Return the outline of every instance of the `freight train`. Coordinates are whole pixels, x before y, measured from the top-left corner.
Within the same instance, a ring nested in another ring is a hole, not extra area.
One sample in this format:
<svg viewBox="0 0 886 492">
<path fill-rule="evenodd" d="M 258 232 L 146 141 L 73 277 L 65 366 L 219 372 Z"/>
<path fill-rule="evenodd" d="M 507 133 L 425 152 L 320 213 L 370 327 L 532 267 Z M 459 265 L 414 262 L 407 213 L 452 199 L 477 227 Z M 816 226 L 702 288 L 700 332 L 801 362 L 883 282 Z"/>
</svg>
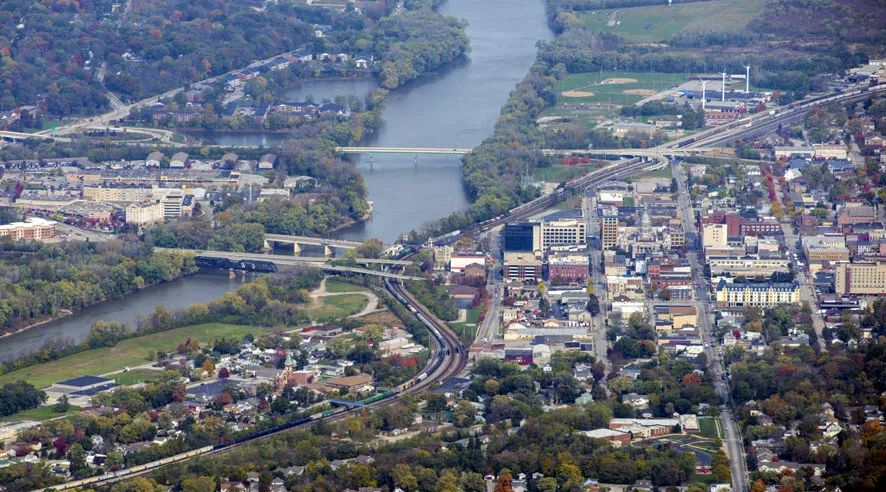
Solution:
<svg viewBox="0 0 886 492">
<path fill-rule="evenodd" d="M 244 271 L 262 273 L 273 273 L 277 271 L 277 266 L 272 262 L 264 260 L 253 259 L 233 260 L 227 258 L 204 256 L 195 256 L 196 265 L 201 268 L 215 269 Z"/>
</svg>

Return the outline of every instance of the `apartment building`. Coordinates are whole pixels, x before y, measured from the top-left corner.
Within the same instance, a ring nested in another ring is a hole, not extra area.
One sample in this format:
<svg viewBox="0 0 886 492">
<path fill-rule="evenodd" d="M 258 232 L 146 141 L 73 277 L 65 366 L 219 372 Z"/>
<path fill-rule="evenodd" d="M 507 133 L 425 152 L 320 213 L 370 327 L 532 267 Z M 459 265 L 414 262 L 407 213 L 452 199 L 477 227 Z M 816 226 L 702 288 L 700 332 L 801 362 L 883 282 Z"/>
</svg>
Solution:
<svg viewBox="0 0 886 492">
<path fill-rule="evenodd" d="M 745 306 L 770 307 L 781 304 L 795 304 L 800 302 L 799 285 L 795 283 L 728 283 L 723 280 L 716 286 L 716 302 L 719 307 L 741 307 Z"/>
<path fill-rule="evenodd" d="M 0 237 L 7 237 L 13 240 L 41 240 L 51 238 L 55 236 L 57 222 L 36 217 L 27 219 L 23 222 L 16 222 L 4 225 L 0 225 Z"/>
<path fill-rule="evenodd" d="M 125 209 L 125 219 L 126 223 L 140 225 L 163 223 L 165 216 L 165 211 L 164 204 L 159 202 L 155 203 L 145 202 L 147 203 L 136 203 L 128 205 Z"/>
<path fill-rule="evenodd" d="M 84 187 L 82 193 L 83 200 L 94 201 L 117 202 L 142 202 L 152 200 L 153 191 L 151 188 L 141 187 Z"/>
</svg>

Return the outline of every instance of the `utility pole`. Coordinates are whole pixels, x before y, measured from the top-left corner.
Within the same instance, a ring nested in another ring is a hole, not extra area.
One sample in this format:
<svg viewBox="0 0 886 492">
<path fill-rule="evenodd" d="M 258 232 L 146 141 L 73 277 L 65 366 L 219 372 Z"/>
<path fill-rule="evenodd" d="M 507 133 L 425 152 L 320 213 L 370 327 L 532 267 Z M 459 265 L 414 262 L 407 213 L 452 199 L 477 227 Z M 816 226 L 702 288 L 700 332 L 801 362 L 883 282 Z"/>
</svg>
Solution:
<svg viewBox="0 0 886 492">
<path fill-rule="evenodd" d="M 724 70 L 722 73 L 721 98 L 721 102 L 725 102 L 725 91 L 726 73 Z"/>
</svg>

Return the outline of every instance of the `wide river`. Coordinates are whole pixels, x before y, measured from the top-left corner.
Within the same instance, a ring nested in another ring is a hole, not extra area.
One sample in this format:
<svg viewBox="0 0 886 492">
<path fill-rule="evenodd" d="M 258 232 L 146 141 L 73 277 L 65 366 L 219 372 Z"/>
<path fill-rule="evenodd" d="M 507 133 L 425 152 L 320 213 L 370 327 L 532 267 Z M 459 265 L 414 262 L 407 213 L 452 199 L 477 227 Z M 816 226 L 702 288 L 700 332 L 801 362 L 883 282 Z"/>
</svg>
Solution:
<svg viewBox="0 0 886 492">
<path fill-rule="evenodd" d="M 449 0 L 441 6 L 440 13 L 467 20 L 471 51 L 462 61 L 395 91 L 388 98 L 381 129 L 367 144 L 372 146 L 405 147 L 473 148 L 491 134 L 502 107 L 515 84 L 524 77 L 535 58 L 537 41 L 551 38 L 541 0 Z M 374 208 L 372 219 L 339 232 L 339 237 L 360 240 L 372 237 L 391 243 L 404 233 L 467 207 L 469 202 L 463 188 L 459 156 L 378 155 L 356 157 L 356 165 L 363 173 Z M 362 96 L 374 85 L 366 81 L 343 80 L 307 84 L 293 89 L 286 95 L 293 100 L 303 100 L 310 96 L 317 100 L 332 99 L 337 95 L 351 94 Z M 238 145 L 261 145 L 283 141 L 285 134 L 203 134 L 204 140 L 211 143 Z"/>
<path fill-rule="evenodd" d="M 537 41 L 551 38 L 541 0 L 449 0 L 439 9 L 442 13 L 466 20 L 472 50 L 464 60 L 391 93 L 383 117 L 383 126 L 367 145 L 392 147 L 475 147 L 491 134 L 500 111 L 510 92 L 528 71 L 535 57 Z M 459 157 L 451 156 L 376 155 L 356 157 L 356 164 L 363 173 L 374 209 L 371 220 L 339 232 L 342 238 L 363 239 L 374 237 L 391 243 L 401 234 L 466 207 L 470 204 L 463 188 Z M 242 280 L 229 281 L 226 275 L 200 274 L 150 288 L 121 300 L 104 303 L 67 318 L 0 339 L 0 362 L 38 349 L 48 338 L 69 337 L 79 341 L 96 320 L 123 321 L 135 326 L 140 318 L 149 315 L 158 304 L 174 310 L 210 300 L 236 288 Z M 294 88 L 286 95 L 293 100 L 303 100 L 310 96 L 315 100 L 332 99 L 337 95 L 365 95 L 375 84 L 371 81 L 343 80 L 309 84 Z M 247 134 L 202 133 L 205 142 L 229 145 L 274 145 L 282 141 L 286 135 L 256 132 Z"/>
</svg>

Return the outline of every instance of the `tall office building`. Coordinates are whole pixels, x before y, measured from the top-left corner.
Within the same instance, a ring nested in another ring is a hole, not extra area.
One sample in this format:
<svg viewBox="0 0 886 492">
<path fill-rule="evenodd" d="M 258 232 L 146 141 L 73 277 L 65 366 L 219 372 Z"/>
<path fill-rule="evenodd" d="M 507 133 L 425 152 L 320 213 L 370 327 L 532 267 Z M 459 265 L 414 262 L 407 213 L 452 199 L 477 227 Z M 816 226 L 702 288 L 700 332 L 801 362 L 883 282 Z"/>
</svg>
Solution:
<svg viewBox="0 0 886 492">
<path fill-rule="evenodd" d="M 562 219 L 560 220 L 541 222 L 542 248 L 546 251 L 553 247 L 566 246 L 587 246 L 587 225 L 585 221 L 581 219 Z"/>
<path fill-rule="evenodd" d="M 600 218 L 601 228 L 601 244 L 603 249 L 610 249 L 615 247 L 618 241 L 618 235 L 619 225 L 617 209 L 613 207 L 608 207 L 603 209 Z"/>
<path fill-rule="evenodd" d="M 542 250 L 541 227 L 539 223 L 531 222 L 520 223 L 508 224 L 504 227 L 503 236 L 503 241 L 504 251 L 509 252 L 532 252 Z"/>
<path fill-rule="evenodd" d="M 848 294 L 861 295 L 879 295 L 886 294 L 886 262 L 873 262 L 869 263 L 841 263 L 837 265 L 835 275 L 835 289 L 837 294 L 842 295 Z"/>
</svg>

